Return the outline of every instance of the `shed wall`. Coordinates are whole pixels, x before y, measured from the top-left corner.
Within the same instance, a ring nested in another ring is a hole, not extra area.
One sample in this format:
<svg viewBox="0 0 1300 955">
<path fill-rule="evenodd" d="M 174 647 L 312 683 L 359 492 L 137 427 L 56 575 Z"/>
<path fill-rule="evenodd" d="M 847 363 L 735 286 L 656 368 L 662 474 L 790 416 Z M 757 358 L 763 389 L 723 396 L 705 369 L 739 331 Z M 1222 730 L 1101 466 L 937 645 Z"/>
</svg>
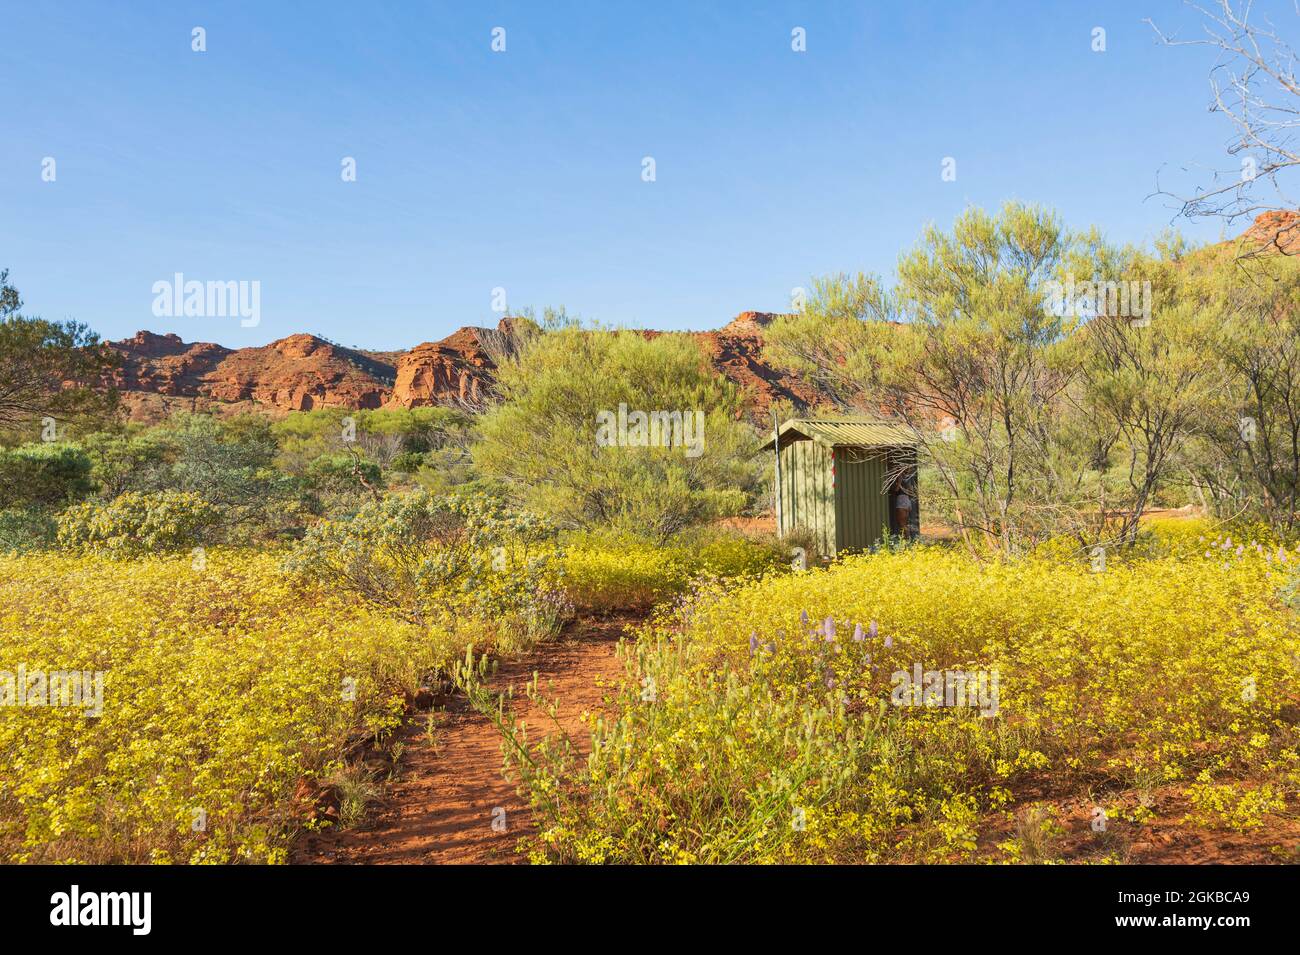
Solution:
<svg viewBox="0 0 1300 955">
<path fill-rule="evenodd" d="M 889 498 L 885 492 L 886 450 L 842 447 L 835 449 L 835 467 L 836 551 L 864 551 L 879 542 L 890 527 Z"/>
<path fill-rule="evenodd" d="M 811 440 L 795 440 L 781 450 L 783 505 L 781 533 L 788 533 L 797 528 L 807 529 L 814 534 L 819 552 L 825 555 L 834 555 L 836 542 L 836 515 L 832 450 Z"/>
</svg>

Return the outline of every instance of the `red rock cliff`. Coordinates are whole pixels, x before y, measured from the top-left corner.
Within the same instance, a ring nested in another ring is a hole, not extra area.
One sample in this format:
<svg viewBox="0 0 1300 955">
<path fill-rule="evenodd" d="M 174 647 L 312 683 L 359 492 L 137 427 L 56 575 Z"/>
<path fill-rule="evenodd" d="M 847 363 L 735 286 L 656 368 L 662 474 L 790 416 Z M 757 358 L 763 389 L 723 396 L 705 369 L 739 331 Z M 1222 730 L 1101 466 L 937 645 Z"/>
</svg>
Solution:
<svg viewBox="0 0 1300 955">
<path fill-rule="evenodd" d="M 134 418 L 153 420 L 179 407 L 215 411 L 255 410 L 276 413 L 334 407 L 357 409 L 457 404 L 476 410 L 490 400 L 497 356 L 510 348 L 513 319 L 506 318 L 495 328 L 464 327 L 438 342 L 426 342 L 401 352 L 373 352 L 347 348 L 308 334 L 296 334 L 264 346 L 232 350 L 213 343 L 185 343 L 177 336 L 141 331 L 131 338 L 109 344 L 124 357 L 111 382 L 123 392 L 123 404 Z M 803 406 L 817 402 L 817 393 L 797 379 L 771 368 L 762 357 L 763 331 L 776 315 L 745 311 L 718 331 L 691 333 L 718 371 L 750 391 L 754 411 L 763 411 L 777 398 Z"/>
</svg>

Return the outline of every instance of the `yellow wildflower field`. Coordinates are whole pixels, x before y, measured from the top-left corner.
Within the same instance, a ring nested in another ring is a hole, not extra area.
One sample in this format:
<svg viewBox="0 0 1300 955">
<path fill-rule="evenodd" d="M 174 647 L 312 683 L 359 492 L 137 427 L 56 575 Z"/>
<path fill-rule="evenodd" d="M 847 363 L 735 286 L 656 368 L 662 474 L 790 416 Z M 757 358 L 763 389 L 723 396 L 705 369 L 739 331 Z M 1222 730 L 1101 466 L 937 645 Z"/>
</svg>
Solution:
<svg viewBox="0 0 1300 955">
<path fill-rule="evenodd" d="M 1036 559 L 981 563 L 961 554 L 932 547 L 849 558 L 823 570 L 766 577 L 737 587 L 708 587 L 645 630 L 627 655 L 629 676 L 617 716 L 595 723 L 595 752 L 588 762 L 554 747 L 538 767 L 520 766 L 546 823 L 532 849 L 537 860 L 619 862 L 959 861 L 988 846 L 985 819 L 1042 795 L 1092 799 L 1097 820 L 1121 814 L 1118 792 L 1182 785 L 1192 805 L 1216 810 L 1220 819 L 1258 825 L 1262 811 L 1285 812 L 1300 785 L 1297 726 L 1300 627 L 1282 596 L 1300 554 L 1272 546 L 1198 541 L 1182 555 L 1115 562 L 1101 570 L 1079 561 Z"/>
<path fill-rule="evenodd" d="M 76 671 L 102 674 L 102 713 L 95 717 L 88 706 L 17 705 L 0 706 L 0 859 L 7 862 L 181 862 L 280 861 L 293 824 L 291 801 L 298 780 L 326 774 L 359 728 L 381 734 L 398 724 L 406 691 L 452 655 L 451 641 L 366 609 L 354 600 L 296 584 L 278 571 L 276 557 L 251 551 L 209 551 L 201 563 L 186 557 L 124 561 L 58 556 L 0 557 L 0 670 L 31 674 Z"/>
</svg>

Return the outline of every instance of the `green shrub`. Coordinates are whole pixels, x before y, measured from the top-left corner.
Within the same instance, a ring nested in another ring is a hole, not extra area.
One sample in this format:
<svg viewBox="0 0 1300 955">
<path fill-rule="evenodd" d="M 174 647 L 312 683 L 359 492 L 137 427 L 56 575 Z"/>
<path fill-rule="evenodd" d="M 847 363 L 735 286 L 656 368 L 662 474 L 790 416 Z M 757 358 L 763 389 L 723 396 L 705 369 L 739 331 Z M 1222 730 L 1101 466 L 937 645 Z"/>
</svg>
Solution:
<svg viewBox="0 0 1300 955">
<path fill-rule="evenodd" d="M 365 502 L 374 499 L 374 495 L 384 484 L 380 467 L 372 462 L 342 453 L 325 455 L 312 461 L 307 467 L 303 480 L 306 492 L 306 504 L 312 513 L 330 516 L 339 516 L 352 513 Z"/>
<path fill-rule="evenodd" d="M 165 429 L 142 429 L 136 425 L 123 432 L 93 432 L 79 439 L 78 444 L 85 449 L 92 462 L 91 479 L 96 495 L 104 499 L 112 499 L 125 492 L 158 490 L 167 485 L 163 474 L 169 449 L 164 439 Z"/>
<path fill-rule="evenodd" d="M 59 519 L 58 542 L 69 550 L 98 552 L 117 557 L 130 557 L 186 549 L 202 543 L 219 519 L 218 509 L 198 495 L 190 492 L 163 491 L 154 493 L 128 492 L 106 503 L 87 502 L 68 508 Z"/>
<path fill-rule="evenodd" d="M 473 465 L 533 510 L 570 529 L 616 528 L 664 540 L 692 525 L 741 512 L 758 480 L 754 432 L 743 419 L 743 398 L 736 386 L 715 372 L 694 340 L 677 333 L 647 338 L 635 332 L 567 327 L 529 338 L 517 356 L 501 363 L 496 381 L 503 400 L 480 419 Z"/>
<path fill-rule="evenodd" d="M 496 499 L 463 495 L 436 496 L 421 490 L 366 503 L 351 518 L 321 522 L 312 528 L 284 562 L 288 571 L 350 591 L 374 606 L 396 612 L 418 623 L 433 624 L 468 616 L 503 630 L 513 630 L 526 644 L 554 634 L 568 613 L 557 586 L 555 530 L 535 516 L 512 510 Z"/>
<path fill-rule="evenodd" d="M 406 451 L 398 454 L 394 457 L 391 466 L 392 470 L 408 474 L 413 474 L 419 471 L 425 462 L 424 453 Z"/>
<path fill-rule="evenodd" d="M 36 508 L 0 510 L 0 553 L 20 554 L 47 549 L 55 542 L 57 531 L 57 523 L 48 513 Z"/>
<path fill-rule="evenodd" d="M 166 445 L 167 464 L 159 479 L 158 488 L 194 493 L 218 509 L 221 536 L 228 544 L 268 536 L 288 523 L 297 523 L 295 504 L 301 490 L 300 481 L 275 469 L 276 444 L 270 421 L 258 415 L 245 415 L 223 420 L 200 414 L 183 414 L 174 416 L 158 436 Z"/>
<path fill-rule="evenodd" d="M 0 509 L 7 508 L 64 504 L 84 496 L 91 490 L 90 476 L 92 463 L 84 451 L 73 445 L 61 443 L 36 443 L 0 451 Z"/>
</svg>

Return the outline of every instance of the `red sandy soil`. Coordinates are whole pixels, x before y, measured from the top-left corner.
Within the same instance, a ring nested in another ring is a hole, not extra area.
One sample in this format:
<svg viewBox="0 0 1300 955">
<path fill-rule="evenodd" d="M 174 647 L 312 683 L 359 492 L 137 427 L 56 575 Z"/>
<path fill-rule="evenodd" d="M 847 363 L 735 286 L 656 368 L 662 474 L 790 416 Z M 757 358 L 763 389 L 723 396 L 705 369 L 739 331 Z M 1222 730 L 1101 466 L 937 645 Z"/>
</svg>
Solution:
<svg viewBox="0 0 1300 955">
<path fill-rule="evenodd" d="M 514 848 L 531 826 L 530 814 L 514 783 L 503 778 L 502 736 L 491 721 L 471 708 L 463 695 L 457 695 L 438 714 L 434 742 L 428 739 L 426 713 L 415 714 L 402 731 L 403 752 L 397 777 L 363 823 L 354 828 L 304 834 L 295 847 L 292 862 L 302 864 L 450 864 L 518 863 L 525 861 Z M 500 692 L 515 684 L 515 715 L 528 725 L 530 741 L 557 730 L 549 718 L 527 700 L 521 691 L 537 672 L 540 695 L 557 703 L 559 724 L 584 755 L 590 748 L 590 732 L 580 719 L 583 713 L 604 709 L 607 692 L 624 670 L 614 651 L 626 628 L 641 618 L 624 614 L 604 619 L 582 618 L 570 624 L 557 640 L 542 645 L 523 658 L 503 663 L 489 684 Z M 506 831 L 494 831 L 492 824 L 496 808 L 505 809 Z"/>
<path fill-rule="evenodd" d="M 1194 816 L 1194 809 L 1178 785 L 1141 792 L 1133 790 L 1090 798 L 1046 799 L 1034 803 L 1056 820 L 1062 831 L 1044 840 L 1044 855 L 1047 860 L 1069 863 L 1116 862 L 1122 864 L 1279 864 L 1300 862 L 1300 820 L 1296 813 L 1296 800 L 1290 799 L 1285 813 L 1267 815 L 1256 829 L 1234 830 Z M 990 862 L 1007 861 L 1008 856 L 997 844 L 1017 837 L 1016 818 L 1023 818 L 1031 803 L 1023 803 L 1007 813 L 991 814 L 981 820 L 976 860 Z M 1144 822 L 1137 823 L 1124 819 L 1142 805 L 1153 815 Z M 1103 806 L 1108 817 L 1099 832 L 1093 829 L 1096 807 Z M 1251 788 L 1252 783 L 1245 781 L 1242 788 Z"/>
</svg>

